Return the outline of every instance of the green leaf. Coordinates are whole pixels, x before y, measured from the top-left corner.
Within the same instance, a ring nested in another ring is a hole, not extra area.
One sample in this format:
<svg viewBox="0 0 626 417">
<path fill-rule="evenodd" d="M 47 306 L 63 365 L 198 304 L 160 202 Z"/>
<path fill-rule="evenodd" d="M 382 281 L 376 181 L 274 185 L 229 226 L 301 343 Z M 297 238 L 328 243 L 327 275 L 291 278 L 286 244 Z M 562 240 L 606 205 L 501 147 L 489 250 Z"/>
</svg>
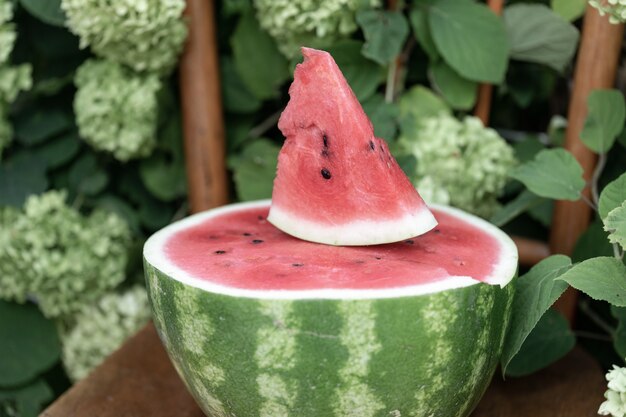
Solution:
<svg viewBox="0 0 626 417">
<path fill-rule="evenodd" d="M 71 132 L 47 141 L 41 145 L 36 147 L 32 151 L 33 154 L 41 158 L 46 164 L 48 169 L 54 169 L 62 166 L 74 158 L 77 154 L 80 148 L 81 142 L 76 132 Z"/>
<path fill-rule="evenodd" d="M 611 306 L 611 313 L 618 322 L 615 332 L 613 336 L 613 344 L 614 348 L 620 357 L 625 358 L 626 356 L 626 308 L 622 307 Z"/>
<path fill-rule="evenodd" d="M 614 305 L 621 307 L 626 307 L 626 266 L 620 261 L 613 257 L 598 257 L 586 260 L 574 266 L 568 271 L 558 278 L 566 282 L 573 287 L 585 293 L 594 299 L 606 301 Z"/>
<path fill-rule="evenodd" d="M 558 15 L 564 19 L 568 21 L 572 21 L 577 19 L 583 15 L 588 0 L 551 0 L 551 6 L 554 12 Z"/>
<path fill-rule="evenodd" d="M 624 201 L 622 205 L 610 211 L 604 220 L 604 230 L 610 233 L 608 237 L 611 243 L 618 244 L 624 249 L 626 249 L 626 201 Z"/>
<path fill-rule="evenodd" d="M 234 179 L 238 198 L 242 201 L 254 200 L 266 198 L 270 198 L 272 193 L 273 182 L 276 172 L 277 159 L 280 148 L 272 142 L 266 139 L 260 139 L 251 143 L 243 149 L 240 155 L 229 160 L 229 166 L 234 172 Z"/>
<path fill-rule="evenodd" d="M 23 152 L 13 156 L 10 160 L 4 161 L 0 167 L 0 206 L 4 205 L 21 207 L 28 196 L 32 194 L 40 194 L 48 188 L 48 180 L 46 176 L 46 166 L 45 161 L 35 154 Z"/>
<path fill-rule="evenodd" d="M 599 214 L 602 219 L 606 218 L 609 212 L 618 207 L 626 200 L 626 172 L 619 177 L 605 186 L 600 195 L 598 209 Z"/>
<path fill-rule="evenodd" d="M 60 344 L 54 323 L 43 316 L 36 306 L 29 304 L 17 304 L 0 300 L 0 358 L 0 386 L 7 387 L 12 387 L 26 383 L 51 367 L 60 359 Z"/>
<path fill-rule="evenodd" d="M 543 260 L 536 265 L 527 273 L 518 279 L 516 283 L 516 293 L 514 298 L 511 325 L 506 337 L 501 360 L 502 370 L 505 374 L 509 364 L 518 353 L 524 342 L 547 310 L 561 295 L 567 287 L 566 283 L 555 279 L 571 267 L 571 260 L 565 255 L 553 255 Z"/>
<path fill-rule="evenodd" d="M 257 97 L 253 95 L 243 82 L 235 69 L 233 61 L 230 56 L 221 56 L 220 61 L 221 85 L 225 111 L 240 113 L 251 113 L 256 111 L 260 108 L 262 103 Z"/>
<path fill-rule="evenodd" d="M 544 227 L 549 228 L 551 224 L 554 210 L 554 201 L 547 199 L 543 199 L 540 203 L 529 208 L 528 212 L 529 216 L 543 225 Z"/>
<path fill-rule="evenodd" d="M 150 230 L 153 231 L 160 229 L 171 222 L 174 215 L 174 207 L 170 204 L 164 203 L 148 195 L 141 200 L 139 211 L 139 216 L 141 224 Z"/>
<path fill-rule="evenodd" d="M 593 221 L 582 235 L 578 238 L 572 254 L 572 260 L 575 262 L 580 262 L 590 258 L 602 256 L 613 256 L 613 251 L 612 246 L 608 240 L 608 234 L 603 229 L 603 225 L 598 221 Z"/>
<path fill-rule="evenodd" d="M 278 88 L 289 76 L 288 65 L 287 61 L 277 48 L 272 38 L 260 28 L 258 23 L 253 14 L 247 13 L 241 17 L 231 38 L 231 44 L 233 52 L 234 65 L 241 79 L 248 88 L 260 100 L 276 97 L 279 93 Z"/>
<path fill-rule="evenodd" d="M 430 65 L 430 71 L 433 84 L 437 91 L 439 91 L 448 104 L 454 109 L 459 110 L 468 110 L 472 108 L 476 102 L 477 92 L 477 83 L 466 79 L 461 76 L 443 61 L 439 61 Z"/>
<path fill-rule="evenodd" d="M 362 104 L 364 110 L 370 119 L 374 127 L 374 132 L 375 136 L 385 139 L 387 142 L 391 142 L 395 138 L 397 131 L 396 116 L 397 118 L 398 110 L 394 104 L 386 102 L 381 94 L 376 94 Z"/>
<path fill-rule="evenodd" d="M 402 119 L 409 117 L 417 120 L 421 118 L 435 117 L 441 114 L 451 114 L 451 110 L 440 97 L 435 94 L 429 89 L 420 85 L 416 85 L 410 89 L 400 97 L 398 104 L 400 115 Z"/>
<path fill-rule="evenodd" d="M 534 4 L 518 3 L 505 8 L 503 15 L 509 40 L 511 58 L 523 61 L 533 62 L 546 65 L 558 71 L 563 71 L 571 60 L 576 50 L 579 36 L 578 30 L 571 24 L 556 14 L 547 6 L 540 4 Z"/>
<path fill-rule="evenodd" d="M 380 64 L 385 65 L 392 61 L 401 51 L 404 43 L 409 33 L 409 26 L 403 14 L 397 11 L 373 10 L 362 10 L 356 13 L 356 20 L 363 31 L 366 43 L 363 45 L 362 54 Z"/>
<path fill-rule="evenodd" d="M 50 25 L 64 27 L 66 18 L 61 6 L 61 0 L 19 0 L 21 5 L 31 14 L 42 21 Z"/>
<path fill-rule="evenodd" d="M 528 375 L 537 371 L 551 364 L 564 356 L 574 347 L 576 340 L 574 334 L 570 329 L 567 321 L 563 316 L 553 309 L 549 309 L 541 318 L 522 345 L 517 355 L 513 358 L 508 367 L 506 372 L 507 376 L 518 377 Z"/>
<path fill-rule="evenodd" d="M 515 157 L 519 162 L 524 163 L 528 161 L 533 159 L 541 150 L 545 149 L 545 145 L 540 142 L 536 136 L 528 135 L 522 140 L 513 144 L 513 148 L 515 153 Z"/>
<path fill-rule="evenodd" d="M 64 111 L 57 109 L 39 109 L 34 111 L 27 111 L 21 112 L 15 120 L 14 128 L 17 139 L 23 144 L 28 146 L 37 144 L 43 141 L 67 130 L 72 126 L 72 120 Z"/>
<path fill-rule="evenodd" d="M 106 194 L 99 198 L 96 203 L 98 208 L 112 212 L 117 214 L 123 218 L 132 230 L 136 233 L 140 233 L 140 226 L 138 212 L 125 201 L 118 197 L 112 194 Z"/>
<path fill-rule="evenodd" d="M 617 90 L 594 90 L 589 95 L 587 100 L 588 114 L 582 131 L 580 137 L 588 148 L 597 153 L 607 153 L 613 145 L 617 137 L 623 129 L 626 115 L 626 107 L 624 102 L 624 98 L 621 92 Z"/>
<path fill-rule="evenodd" d="M 54 398 L 54 393 L 43 379 L 38 379 L 33 382 L 21 387 L 9 389 L 0 389 L 0 412 L 2 411 L 5 404 L 12 408 L 17 414 L 8 414 L 23 417 L 37 417 L 42 410 L 43 406 L 49 402 Z"/>
<path fill-rule="evenodd" d="M 429 10 L 429 24 L 434 42 L 439 52 L 447 63 L 463 77 L 474 81 L 496 83 L 502 82 L 507 66 L 509 49 L 506 32 L 503 22 L 487 6 L 469 1 L 449 0 L 438 0 Z"/>
<path fill-rule="evenodd" d="M 381 81 L 381 69 L 377 64 L 366 58 L 361 53 L 364 43 L 354 40 L 343 40 L 334 44 L 328 51 L 332 55 L 355 94 L 361 102 L 372 96 L 376 90 Z"/>
<path fill-rule="evenodd" d="M 502 207 L 494 214 L 490 220 L 496 226 L 501 227 L 532 207 L 541 203 L 544 199 L 527 190 L 524 190 L 514 199 Z"/>
<path fill-rule="evenodd" d="M 186 192 L 186 184 L 185 169 L 182 162 L 174 161 L 163 155 L 156 154 L 140 162 L 139 169 L 140 175 L 143 182 L 147 189 L 156 197 L 160 200 L 168 202 L 184 196 Z"/>
<path fill-rule="evenodd" d="M 428 17 L 427 10 L 420 8 L 416 8 L 410 12 L 409 17 L 410 22 L 417 40 L 420 45 L 432 61 L 436 60 L 440 57 L 433 40 L 428 22 Z"/>
<path fill-rule="evenodd" d="M 78 194 L 85 194 L 91 196 L 98 194 L 105 188 L 109 181 L 108 173 L 99 165 L 97 160 L 93 153 L 84 153 L 81 157 L 72 164 L 69 171 L 68 176 L 69 185 L 74 192 Z"/>
<path fill-rule="evenodd" d="M 510 176 L 522 182 L 531 191 L 540 196 L 548 198 L 564 200 L 579 200 L 581 192 L 585 186 L 585 182 L 582 177 L 583 171 L 581 166 L 569 152 L 563 149 L 550 149 L 539 152 L 534 159 L 516 168 L 511 172 Z"/>
</svg>

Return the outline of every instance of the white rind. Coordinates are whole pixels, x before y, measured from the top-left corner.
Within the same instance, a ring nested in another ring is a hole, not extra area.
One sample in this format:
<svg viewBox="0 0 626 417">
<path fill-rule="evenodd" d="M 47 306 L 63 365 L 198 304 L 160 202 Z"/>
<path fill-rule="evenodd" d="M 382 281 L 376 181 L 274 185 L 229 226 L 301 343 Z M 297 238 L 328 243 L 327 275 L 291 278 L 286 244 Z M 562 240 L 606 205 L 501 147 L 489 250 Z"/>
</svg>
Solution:
<svg viewBox="0 0 626 417">
<path fill-rule="evenodd" d="M 419 211 L 395 220 L 385 221 L 373 221 L 361 220 L 339 225 L 323 225 L 319 223 L 305 220 L 277 207 L 272 204 L 267 220 L 282 231 L 295 237 L 312 242 L 338 246 L 359 246 L 383 244 L 397 242 L 424 234 L 434 228 L 438 223 L 425 204 Z"/>
<path fill-rule="evenodd" d="M 164 250 L 165 244 L 171 235 L 196 225 L 216 216 L 238 210 L 268 206 L 269 200 L 234 204 L 196 214 L 165 227 L 150 237 L 145 244 L 143 252 L 145 260 L 151 265 L 163 273 L 184 284 L 210 292 L 232 296 L 259 299 L 283 299 L 287 300 L 308 299 L 331 299 L 336 300 L 393 298 L 431 294 L 447 290 L 467 287 L 481 282 L 469 276 L 453 276 L 433 283 L 385 289 L 324 289 L 302 290 L 254 290 L 223 286 L 195 277 L 178 267 L 168 260 Z M 494 272 L 485 280 L 488 284 L 506 286 L 516 274 L 518 259 L 517 249 L 513 241 L 501 230 L 485 220 L 451 207 L 432 205 L 435 209 L 459 218 L 477 227 L 497 239 L 501 244 L 501 254 L 499 263 L 494 267 Z"/>
</svg>

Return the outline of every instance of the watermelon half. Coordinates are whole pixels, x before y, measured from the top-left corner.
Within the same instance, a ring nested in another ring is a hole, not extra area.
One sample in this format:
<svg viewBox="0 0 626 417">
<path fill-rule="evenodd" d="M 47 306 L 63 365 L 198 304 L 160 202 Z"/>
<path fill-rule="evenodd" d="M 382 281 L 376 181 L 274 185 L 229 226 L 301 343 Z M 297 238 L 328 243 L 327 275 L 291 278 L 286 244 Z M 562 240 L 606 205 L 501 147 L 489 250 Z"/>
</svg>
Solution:
<svg viewBox="0 0 626 417">
<path fill-rule="evenodd" d="M 513 243 L 504 233 L 486 221 L 452 208 L 432 208 L 439 226 L 420 237 L 393 244 L 363 247 L 340 247 L 310 243 L 281 232 L 267 221 L 269 201 L 230 205 L 195 215 L 160 230 L 147 241 L 144 250 L 145 269 L 155 324 L 174 365 L 202 409 L 208 416 L 267 417 L 337 417 L 467 416 L 479 401 L 497 366 L 511 312 L 513 285 L 508 285 L 516 274 L 517 252 Z"/>
<path fill-rule="evenodd" d="M 268 220 L 284 232 L 309 241 L 334 245 L 370 245 L 394 242 L 420 235 L 436 226 L 435 219 L 390 152 L 385 141 L 374 136 L 373 126 L 331 55 L 327 52 L 302 47 L 304 62 L 296 66 L 294 80 L 289 90 L 290 99 L 277 124 L 285 138 L 279 157 Z"/>
</svg>

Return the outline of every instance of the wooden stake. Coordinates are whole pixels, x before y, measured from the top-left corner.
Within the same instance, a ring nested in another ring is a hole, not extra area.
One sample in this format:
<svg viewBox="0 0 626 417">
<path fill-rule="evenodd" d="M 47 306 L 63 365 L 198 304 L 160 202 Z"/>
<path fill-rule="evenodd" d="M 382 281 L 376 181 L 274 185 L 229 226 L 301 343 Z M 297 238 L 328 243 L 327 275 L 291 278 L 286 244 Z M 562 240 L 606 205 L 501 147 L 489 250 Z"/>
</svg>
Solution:
<svg viewBox="0 0 626 417">
<path fill-rule="evenodd" d="M 596 9 L 588 6 L 584 17 L 582 37 L 575 71 L 573 91 L 568 112 L 568 125 L 566 133 L 565 148 L 572 153 L 584 169 L 584 178 L 589 182 L 596 164 L 596 155 L 583 144 L 579 137 L 587 114 L 587 97 L 593 89 L 612 88 L 614 84 L 624 29 L 623 25 L 611 25 L 606 17 L 600 16 Z M 591 215 L 591 208 L 580 200 L 576 202 L 564 201 L 557 201 L 554 210 L 550 240 L 551 252 L 570 255 L 578 238 L 587 229 Z M 557 301 L 557 308 L 571 321 L 574 315 L 576 300 L 576 291 L 570 290 Z M 584 192 L 586 197 L 590 197 L 590 190 L 588 186 Z"/>
<path fill-rule="evenodd" d="M 187 0 L 186 17 L 188 21 L 189 34 L 180 65 L 181 104 L 183 113 L 183 124 L 189 199 L 191 212 L 197 212 L 228 203 L 228 193 L 225 164 L 225 136 L 221 98 L 213 0 Z"/>
<path fill-rule="evenodd" d="M 491 106 L 493 88 L 492 84 L 484 83 L 479 85 L 478 90 L 478 94 L 476 106 L 473 114 L 480 119 L 484 126 L 488 126 Z M 501 16 L 504 4 L 504 0 L 488 0 L 487 4 L 496 14 Z"/>
</svg>

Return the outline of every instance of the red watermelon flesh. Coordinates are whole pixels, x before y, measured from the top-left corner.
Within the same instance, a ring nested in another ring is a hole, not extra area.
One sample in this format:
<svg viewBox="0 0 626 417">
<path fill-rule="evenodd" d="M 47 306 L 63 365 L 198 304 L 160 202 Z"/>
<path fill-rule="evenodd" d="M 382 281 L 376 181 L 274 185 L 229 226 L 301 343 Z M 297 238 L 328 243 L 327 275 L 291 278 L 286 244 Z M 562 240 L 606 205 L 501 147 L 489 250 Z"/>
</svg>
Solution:
<svg viewBox="0 0 626 417">
<path fill-rule="evenodd" d="M 294 79 L 289 91 L 290 100 L 277 125 L 286 138 L 278 159 L 278 167 L 273 190 L 269 221 L 285 232 L 305 240 L 334 245 L 369 245 L 393 242 L 420 235 L 435 227 L 436 221 L 414 187 L 391 155 L 385 141 L 375 137 L 372 125 L 332 57 L 326 52 L 303 47 L 304 62 L 296 67 Z"/>
<path fill-rule="evenodd" d="M 163 247 L 163 255 L 172 267 L 195 282 L 219 287 L 219 292 L 258 291 L 266 298 L 282 294 L 291 298 L 325 297 L 336 298 L 368 296 L 375 292 L 377 297 L 434 292 L 473 284 L 480 281 L 504 285 L 501 278 L 509 279 L 512 274 L 503 272 L 512 262 L 507 254 L 516 252 L 502 242 L 509 242 L 498 229 L 484 221 L 450 208 L 439 208 L 434 212 L 439 223 L 436 228 L 418 238 L 392 244 L 364 247 L 344 247 L 316 244 L 295 238 L 278 230 L 267 221 L 268 202 L 239 205 L 238 209 L 231 208 L 217 214 L 196 216 L 181 224 L 178 230 L 169 232 L 165 241 L 159 244 Z"/>
</svg>

